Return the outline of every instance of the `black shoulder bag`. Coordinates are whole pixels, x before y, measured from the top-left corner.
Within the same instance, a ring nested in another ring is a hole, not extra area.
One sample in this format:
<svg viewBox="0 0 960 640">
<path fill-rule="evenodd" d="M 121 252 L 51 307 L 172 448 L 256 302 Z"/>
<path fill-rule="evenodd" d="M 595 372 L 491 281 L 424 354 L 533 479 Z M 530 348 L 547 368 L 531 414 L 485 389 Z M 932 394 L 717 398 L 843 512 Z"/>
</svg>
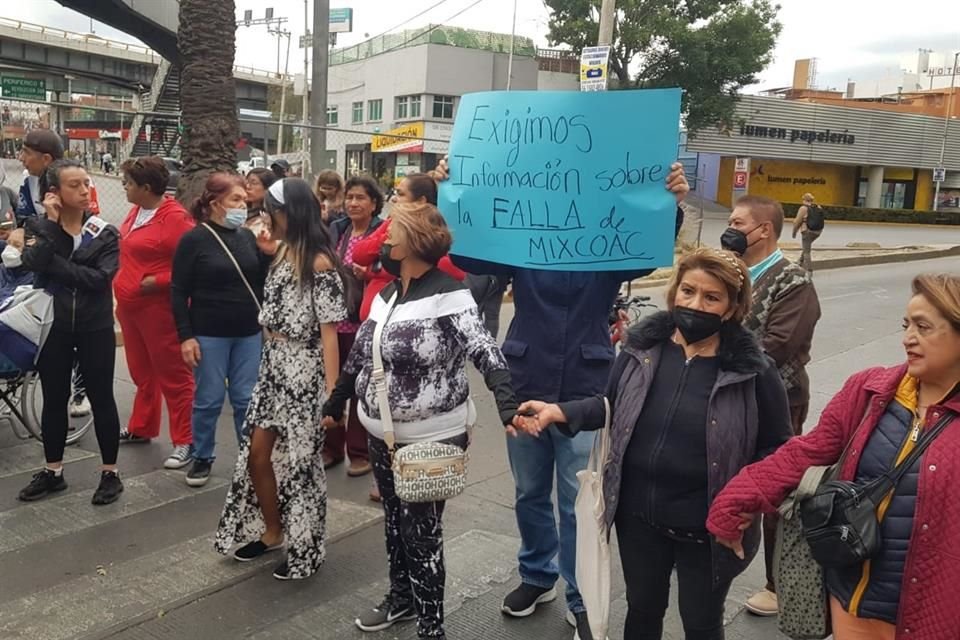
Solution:
<svg viewBox="0 0 960 640">
<path fill-rule="evenodd" d="M 816 561 L 824 567 L 837 568 L 853 566 L 873 557 L 882 549 L 882 541 L 877 509 L 884 497 L 893 491 L 907 472 L 919 459 L 930 444 L 957 417 L 951 412 L 945 412 L 941 419 L 921 439 L 903 462 L 875 479 L 865 483 L 850 481 L 831 480 L 821 484 L 813 495 L 803 500 L 800 505 L 800 514 L 804 536 Z"/>
</svg>

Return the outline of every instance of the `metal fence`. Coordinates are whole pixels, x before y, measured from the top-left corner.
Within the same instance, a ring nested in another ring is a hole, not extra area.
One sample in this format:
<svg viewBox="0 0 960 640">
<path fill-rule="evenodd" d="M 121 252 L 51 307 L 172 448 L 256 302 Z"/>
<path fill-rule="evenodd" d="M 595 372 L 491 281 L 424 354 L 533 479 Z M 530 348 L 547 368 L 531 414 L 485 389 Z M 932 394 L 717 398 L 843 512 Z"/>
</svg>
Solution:
<svg viewBox="0 0 960 640">
<path fill-rule="evenodd" d="M 331 169 L 346 177 L 358 174 L 372 175 L 386 192 L 404 175 L 433 168 L 446 151 L 447 140 L 426 138 L 422 123 L 415 123 L 407 133 L 383 133 L 327 126 L 315 126 L 298 122 L 287 122 L 282 125 L 282 153 L 276 153 L 281 124 L 273 119 L 239 117 L 241 138 L 238 142 L 238 172 L 244 173 L 254 166 L 269 166 L 280 157 L 290 164 L 293 175 L 314 176 L 322 169 Z M 85 113 L 88 118 L 86 128 L 68 127 L 62 131 L 68 156 L 82 162 L 91 174 L 102 216 L 112 223 L 120 222 L 129 209 L 118 170 L 125 158 L 118 120 L 121 110 L 101 105 L 68 104 L 33 100 L 13 100 L 0 98 L 0 151 L 3 185 L 17 191 L 24 180 L 24 169 L 15 158 L 23 138 L 30 129 L 50 127 L 50 122 L 80 123 Z M 318 166 L 310 167 L 309 152 L 304 150 L 303 138 L 317 128 L 325 133 L 326 152 L 321 154 Z M 150 115 L 146 112 L 127 109 L 122 111 L 123 120 L 128 124 L 137 115 Z M 110 153 L 111 163 L 103 164 L 104 153 Z M 151 132 L 152 137 L 162 136 L 155 126 Z M 145 137 L 145 129 L 129 133 Z M 179 158 L 179 148 L 169 155 Z M 153 153 L 162 154 L 159 143 Z"/>
</svg>

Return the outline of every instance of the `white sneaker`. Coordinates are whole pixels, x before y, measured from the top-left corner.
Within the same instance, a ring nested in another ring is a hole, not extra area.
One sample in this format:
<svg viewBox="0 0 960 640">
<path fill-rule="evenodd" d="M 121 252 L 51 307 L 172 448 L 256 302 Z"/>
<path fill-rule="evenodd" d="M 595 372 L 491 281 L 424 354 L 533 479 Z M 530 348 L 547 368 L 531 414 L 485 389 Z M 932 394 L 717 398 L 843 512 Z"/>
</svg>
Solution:
<svg viewBox="0 0 960 640">
<path fill-rule="evenodd" d="M 755 615 L 765 617 L 769 617 L 778 615 L 779 610 L 777 594 L 765 589 L 750 597 L 745 604 L 746 609 Z"/>
<path fill-rule="evenodd" d="M 169 469 L 180 469 L 190 464 L 193 459 L 191 449 L 191 445 L 179 445 L 174 447 L 173 451 L 164 463 L 164 468 Z"/>
<path fill-rule="evenodd" d="M 74 402 L 70 404 L 69 411 L 71 417 L 76 418 L 87 416 L 91 413 L 91 406 L 89 401 L 85 396 L 78 402 Z"/>
</svg>

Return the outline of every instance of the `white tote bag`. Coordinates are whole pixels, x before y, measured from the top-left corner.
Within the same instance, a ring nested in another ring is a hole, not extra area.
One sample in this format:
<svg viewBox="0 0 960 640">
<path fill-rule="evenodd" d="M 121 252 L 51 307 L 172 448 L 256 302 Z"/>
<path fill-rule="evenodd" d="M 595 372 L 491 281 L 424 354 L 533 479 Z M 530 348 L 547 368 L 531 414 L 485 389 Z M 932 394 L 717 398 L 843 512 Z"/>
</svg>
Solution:
<svg viewBox="0 0 960 640">
<path fill-rule="evenodd" d="M 576 573 L 577 585 L 585 606 L 592 635 L 598 640 L 607 638 L 611 599 L 611 561 L 607 527 L 604 520 L 603 467 L 608 457 L 610 444 L 611 411 L 608 398 L 604 398 L 605 410 L 605 426 L 595 437 L 587 468 L 577 473 L 579 489 L 575 504 L 575 511 L 577 527 Z"/>
</svg>

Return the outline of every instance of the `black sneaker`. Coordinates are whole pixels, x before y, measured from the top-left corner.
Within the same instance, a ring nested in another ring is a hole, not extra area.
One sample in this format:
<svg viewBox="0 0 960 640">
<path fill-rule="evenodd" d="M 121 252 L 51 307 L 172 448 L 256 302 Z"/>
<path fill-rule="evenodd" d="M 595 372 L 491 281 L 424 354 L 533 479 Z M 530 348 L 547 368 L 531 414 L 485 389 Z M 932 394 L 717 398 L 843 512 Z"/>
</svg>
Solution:
<svg viewBox="0 0 960 640">
<path fill-rule="evenodd" d="M 576 630 L 574 640 L 594 640 L 586 612 L 575 613 L 568 611 L 566 620 Z"/>
<path fill-rule="evenodd" d="M 62 491 L 67 488 L 67 484 L 62 473 L 58 475 L 53 471 L 45 468 L 34 475 L 30 483 L 18 495 L 19 500 L 24 501 L 36 501 L 52 493 Z"/>
<path fill-rule="evenodd" d="M 106 505 L 114 502 L 118 499 L 124 488 L 118 474 L 114 471 L 102 471 L 99 485 L 94 494 L 92 500 L 92 504 L 97 505 Z"/>
<path fill-rule="evenodd" d="M 123 428 L 120 433 L 119 440 L 120 444 L 147 444 L 151 442 L 152 439 L 132 434 L 127 428 Z"/>
<path fill-rule="evenodd" d="M 304 577 L 294 577 L 290 575 L 290 571 L 288 561 L 284 560 L 281 564 L 277 566 L 272 575 L 276 579 L 281 581 L 300 580 Z"/>
<path fill-rule="evenodd" d="M 285 545 L 282 541 L 278 544 L 270 546 L 260 540 L 256 540 L 241 547 L 236 550 L 233 555 L 234 559 L 240 562 L 250 562 L 269 552 L 280 549 Z"/>
<path fill-rule="evenodd" d="M 191 487 L 203 487 L 208 481 L 211 473 L 212 461 L 206 460 L 195 459 L 191 468 L 186 477 L 186 484 Z"/>
<path fill-rule="evenodd" d="M 538 605 L 555 600 L 557 596 L 556 587 L 543 588 L 524 583 L 506 596 L 500 609 L 503 613 L 513 617 L 527 617 L 534 613 Z"/>
<path fill-rule="evenodd" d="M 391 594 L 386 596 L 380 605 L 358 617 L 355 621 L 355 625 L 363 632 L 378 632 L 389 628 L 399 622 L 417 620 L 417 615 L 411 602 L 399 600 Z"/>
</svg>

